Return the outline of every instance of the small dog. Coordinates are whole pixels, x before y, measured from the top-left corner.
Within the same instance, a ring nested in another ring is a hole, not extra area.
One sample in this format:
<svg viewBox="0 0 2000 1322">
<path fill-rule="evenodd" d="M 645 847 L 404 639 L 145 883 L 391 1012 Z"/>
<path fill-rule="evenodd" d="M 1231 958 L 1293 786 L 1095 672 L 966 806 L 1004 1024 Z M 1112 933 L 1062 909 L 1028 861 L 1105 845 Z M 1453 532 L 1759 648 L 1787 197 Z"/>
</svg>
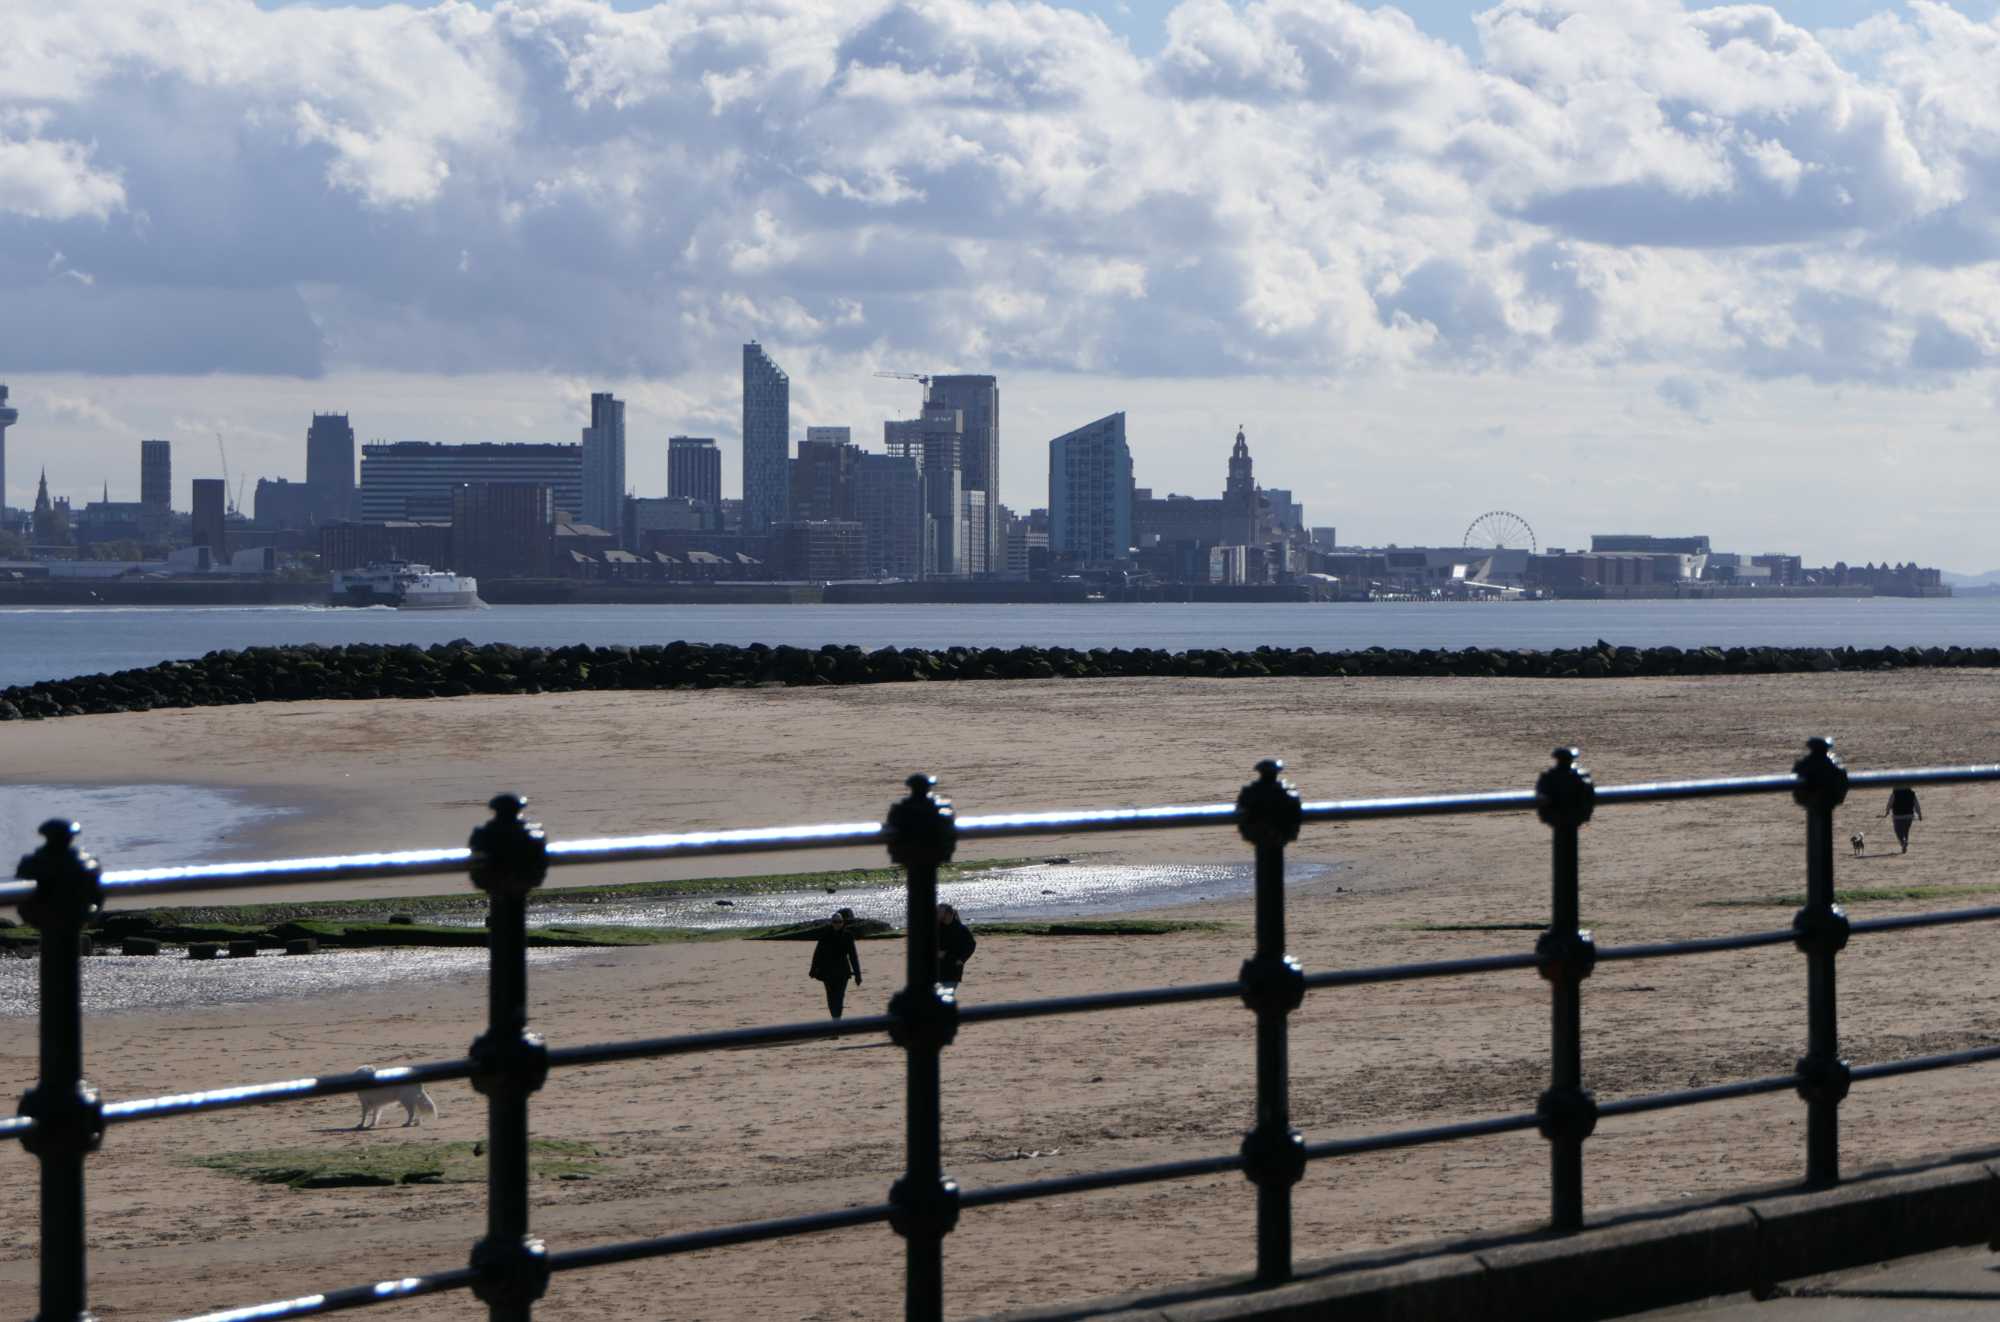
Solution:
<svg viewBox="0 0 2000 1322">
<path fill-rule="evenodd" d="M 1855 856 L 1862 854 L 1865 844 L 1865 837 L 1864 833 L 1857 831 L 1850 836 L 1850 840 Z"/>
<path fill-rule="evenodd" d="M 361 1090 L 357 1093 L 363 1113 L 355 1129 L 373 1129 L 380 1112 L 392 1104 L 400 1104 L 406 1111 L 404 1127 L 421 1126 L 422 1117 L 438 1118 L 438 1108 L 421 1083 L 392 1084 Z M 364 1068 L 363 1072 L 373 1074 L 373 1068 Z"/>
</svg>

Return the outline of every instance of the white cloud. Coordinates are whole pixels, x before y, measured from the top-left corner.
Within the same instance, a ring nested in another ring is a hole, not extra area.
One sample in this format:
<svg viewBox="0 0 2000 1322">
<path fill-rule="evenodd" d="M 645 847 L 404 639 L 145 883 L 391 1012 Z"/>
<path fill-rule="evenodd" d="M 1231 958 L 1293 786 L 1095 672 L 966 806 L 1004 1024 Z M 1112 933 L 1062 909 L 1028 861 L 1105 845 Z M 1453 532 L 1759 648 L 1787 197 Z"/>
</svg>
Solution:
<svg viewBox="0 0 2000 1322">
<path fill-rule="evenodd" d="M 1339 0 L 1182 0 L 1158 57 L 1141 58 L 1094 17 L 1021 0 L 692 0 L 624 13 L 592 0 L 261 10 L 246 0 L 189 0 L 166 14 L 147 0 L 15 0 L 19 38 L 0 51 L 0 274 L 49 330 L 0 325 L 0 355 L 24 369 L 130 371 L 524 370 L 676 377 L 758 331 L 794 352 L 918 354 L 931 364 L 1149 375 L 1356 374 L 1415 367 L 1513 371 L 1661 363 L 1691 380 L 1734 377 L 1924 384 L 1995 365 L 2000 326 L 2000 20 L 1977 22 L 1927 0 L 1849 31 L 1813 35 L 1755 4 L 1703 8 L 1669 0 L 1502 0 L 1481 17 L 1478 55 L 1428 37 L 1398 11 Z M 134 319 L 205 324 L 169 352 L 124 329 Z"/>
</svg>

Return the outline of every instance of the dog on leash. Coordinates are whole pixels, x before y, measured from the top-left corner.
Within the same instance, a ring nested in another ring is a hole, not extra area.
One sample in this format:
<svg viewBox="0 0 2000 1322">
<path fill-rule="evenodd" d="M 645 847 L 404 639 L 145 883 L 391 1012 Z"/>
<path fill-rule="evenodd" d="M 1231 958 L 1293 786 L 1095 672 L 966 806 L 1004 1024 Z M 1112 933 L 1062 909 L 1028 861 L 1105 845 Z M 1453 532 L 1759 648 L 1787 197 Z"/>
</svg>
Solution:
<svg viewBox="0 0 2000 1322">
<path fill-rule="evenodd" d="M 1865 846 L 1865 837 L 1864 833 L 1857 831 L 1850 836 L 1850 841 L 1854 854 L 1858 856 L 1862 853 Z"/>
<path fill-rule="evenodd" d="M 399 1104 L 405 1109 L 406 1117 L 403 1127 L 420 1126 L 425 1115 L 434 1120 L 439 1116 L 436 1105 L 421 1083 L 391 1083 L 378 1087 L 360 1090 L 357 1094 L 361 1107 L 361 1117 L 355 1129 L 373 1129 L 381 1111 L 393 1104 Z M 364 1068 L 361 1072 L 373 1075 L 373 1068 Z"/>
</svg>

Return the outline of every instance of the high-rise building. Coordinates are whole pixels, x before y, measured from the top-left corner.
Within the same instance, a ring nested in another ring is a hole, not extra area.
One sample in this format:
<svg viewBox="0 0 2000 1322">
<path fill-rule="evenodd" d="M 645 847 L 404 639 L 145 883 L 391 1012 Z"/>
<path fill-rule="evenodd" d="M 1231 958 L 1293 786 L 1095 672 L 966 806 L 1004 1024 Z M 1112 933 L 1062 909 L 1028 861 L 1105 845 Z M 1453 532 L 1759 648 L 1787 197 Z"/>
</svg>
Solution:
<svg viewBox="0 0 2000 1322">
<path fill-rule="evenodd" d="M 314 527 L 316 522 L 312 500 L 313 492 L 309 484 L 293 483 L 283 478 L 272 479 L 259 477 L 254 492 L 252 522 L 257 529 L 267 531 L 304 531 Z"/>
<path fill-rule="evenodd" d="M 169 511 L 171 504 L 171 442 L 161 439 L 141 440 L 141 502 L 162 512 Z"/>
<path fill-rule="evenodd" d="M 808 438 L 800 444 L 797 455 L 791 462 L 790 521 L 849 520 L 852 516 L 852 473 L 862 451 L 846 440 L 848 428 L 812 428 Z"/>
<path fill-rule="evenodd" d="M 790 439 L 789 378 L 754 340 L 743 346 L 742 417 L 744 531 L 759 532 L 788 517 Z"/>
<path fill-rule="evenodd" d="M 584 523 L 616 533 L 621 525 L 623 500 L 625 493 L 625 404 L 609 393 L 593 393 L 591 397 L 591 423 L 582 431 L 582 498 L 580 514 Z"/>
<path fill-rule="evenodd" d="M 994 375 L 944 375 L 931 377 L 926 397 L 930 404 L 958 409 L 963 417 L 963 488 L 982 492 L 984 536 L 969 546 L 966 573 L 996 572 L 1001 567 L 1002 555 L 997 509 L 999 501 L 999 393 Z"/>
<path fill-rule="evenodd" d="M 18 423 L 19 417 L 18 410 L 8 404 L 8 388 L 4 385 L 0 385 L 0 509 L 6 508 L 6 434 L 9 427 Z"/>
<path fill-rule="evenodd" d="M 670 498 L 681 498 L 695 503 L 719 507 L 721 502 L 721 455 L 715 439 L 706 437 L 676 436 L 669 438 L 668 467 L 668 494 Z"/>
<path fill-rule="evenodd" d="M 851 515 L 864 529 L 864 571 L 868 576 L 916 579 L 924 573 L 924 490 L 920 458 L 862 453 L 854 463 L 851 481 Z"/>
<path fill-rule="evenodd" d="M 574 515 L 582 506 L 582 446 L 575 444 L 535 443 L 482 443 L 455 445 L 421 442 L 368 443 L 362 447 L 360 499 L 360 519 L 371 523 L 406 520 L 443 522 L 451 517 L 453 488 L 466 483 L 528 483 L 550 488 L 556 510 Z"/>
<path fill-rule="evenodd" d="M 963 496 L 963 415 L 954 407 L 927 404 L 920 419 L 885 422 L 885 444 L 889 455 L 917 459 L 922 474 L 924 501 L 923 565 L 925 574 L 957 576 L 967 572 Z"/>
<path fill-rule="evenodd" d="M 1050 549 L 1055 556 L 1081 564 L 1128 559 L 1131 547 L 1133 484 L 1131 459 L 1125 432 L 1125 414 L 1118 411 L 1050 441 Z"/>
<path fill-rule="evenodd" d="M 451 490 L 451 570 L 486 580 L 548 576 L 554 530 L 554 507 L 549 487 L 535 483 L 481 482 L 458 485 Z"/>
<path fill-rule="evenodd" d="M 347 414 L 314 413 L 307 436 L 306 481 L 309 493 L 308 500 L 315 520 L 322 523 L 349 520 L 355 518 L 355 436 Z"/>
<path fill-rule="evenodd" d="M 225 484 L 222 478 L 198 478 L 192 480 L 192 521 L 193 545 L 209 547 L 211 564 L 227 563 Z"/>
</svg>

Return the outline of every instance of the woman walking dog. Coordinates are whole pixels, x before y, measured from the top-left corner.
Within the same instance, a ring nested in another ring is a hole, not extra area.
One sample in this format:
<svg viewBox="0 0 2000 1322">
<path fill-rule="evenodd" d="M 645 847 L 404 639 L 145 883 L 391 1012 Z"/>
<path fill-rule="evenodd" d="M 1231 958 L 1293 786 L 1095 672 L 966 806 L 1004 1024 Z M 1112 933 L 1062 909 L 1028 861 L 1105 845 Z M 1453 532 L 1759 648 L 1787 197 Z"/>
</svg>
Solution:
<svg viewBox="0 0 2000 1322">
<path fill-rule="evenodd" d="M 1908 853 L 1911 823 L 1922 818 L 1918 797 L 1912 787 L 1906 784 L 1894 787 L 1883 815 L 1891 819 L 1902 853 Z"/>
</svg>

